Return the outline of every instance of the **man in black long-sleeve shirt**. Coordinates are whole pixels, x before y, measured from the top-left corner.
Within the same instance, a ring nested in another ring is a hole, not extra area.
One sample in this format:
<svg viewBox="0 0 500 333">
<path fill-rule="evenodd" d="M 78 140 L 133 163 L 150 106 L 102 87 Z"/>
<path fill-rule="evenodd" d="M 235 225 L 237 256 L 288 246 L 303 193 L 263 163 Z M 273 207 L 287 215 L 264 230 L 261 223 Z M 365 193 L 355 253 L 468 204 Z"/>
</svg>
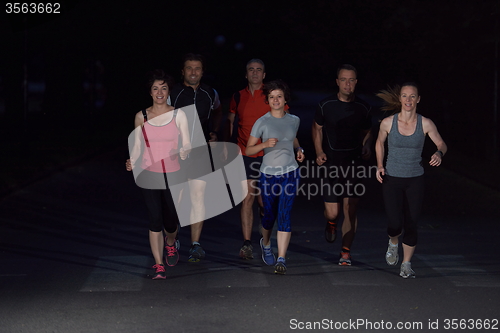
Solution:
<svg viewBox="0 0 500 333">
<path fill-rule="evenodd" d="M 190 127 L 191 142 L 193 149 L 188 159 L 182 165 L 190 182 L 191 203 L 193 207 L 191 214 L 191 222 L 200 221 L 191 225 L 191 238 L 192 244 L 189 251 L 190 255 L 188 260 L 193 263 L 205 258 L 205 252 L 199 243 L 205 214 L 204 199 L 206 182 L 197 178 L 212 172 L 207 143 L 218 141 L 218 133 L 221 117 L 221 106 L 217 92 L 209 86 L 201 82 L 204 69 L 204 60 L 202 56 L 197 54 L 187 54 L 184 58 L 182 72 L 183 82 L 175 85 L 170 94 L 170 102 L 176 109 L 195 104 L 196 108 L 196 114 L 186 113 Z M 196 123 L 199 120 L 202 131 L 193 130 L 193 128 L 199 128 Z"/>
</svg>

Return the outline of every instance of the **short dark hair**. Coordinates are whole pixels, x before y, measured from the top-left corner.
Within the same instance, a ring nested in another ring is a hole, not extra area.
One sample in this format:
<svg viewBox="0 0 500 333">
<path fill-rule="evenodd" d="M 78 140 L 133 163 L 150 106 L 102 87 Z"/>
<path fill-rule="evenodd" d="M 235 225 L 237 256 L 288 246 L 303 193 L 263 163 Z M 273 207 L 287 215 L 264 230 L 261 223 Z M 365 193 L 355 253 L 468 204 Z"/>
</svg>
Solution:
<svg viewBox="0 0 500 333">
<path fill-rule="evenodd" d="M 187 61 L 200 61 L 202 66 L 202 70 L 205 71 L 205 58 L 200 54 L 191 53 L 187 53 L 183 58 L 182 64 L 181 68 L 183 69 Z"/>
<path fill-rule="evenodd" d="M 246 65 L 246 69 L 248 69 L 248 66 L 252 63 L 259 63 L 263 68 L 263 72 L 265 72 L 265 66 L 264 62 L 260 59 L 256 58 L 252 58 L 254 59 L 249 60 Z"/>
<path fill-rule="evenodd" d="M 263 95 L 265 96 L 266 102 L 267 104 L 268 102 L 268 97 L 271 92 L 275 90 L 282 90 L 284 94 L 284 97 L 286 102 L 290 101 L 291 95 L 290 89 L 286 83 L 280 79 L 276 79 L 278 80 L 271 81 L 265 84 L 263 88 Z"/>
<path fill-rule="evenodd" d="M 169 91 L 171 91 L 174 84 L 174 80 L 173 77 L 167 74 L 161 69 L 156 69 L 152 71 L 150 71 L 148 76 L 147 85 L 149 92 L 151 88 L 156 80 L 161 81 L 162 81 L 162 84 L 165 83 L 168 85 Z"/>
<path fill-rule="evenodd" d="M 349 64 L 344 64 L 340 66 L 339 66 L 337 70 L 337 79 L 339 75 L 341 70 L 350 70 L 355 72 L 357 78 L 357 71 L 355 67 Z"/>
</svg>

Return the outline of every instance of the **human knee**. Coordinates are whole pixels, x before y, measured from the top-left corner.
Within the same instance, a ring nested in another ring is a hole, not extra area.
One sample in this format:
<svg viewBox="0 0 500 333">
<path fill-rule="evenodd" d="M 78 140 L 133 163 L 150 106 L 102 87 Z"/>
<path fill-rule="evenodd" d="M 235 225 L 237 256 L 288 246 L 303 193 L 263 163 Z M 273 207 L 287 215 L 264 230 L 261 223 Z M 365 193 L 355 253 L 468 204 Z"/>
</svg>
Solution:
<svg viewBox="0 0 500 333">
<path fill-rule="evenodd" d="M 405 233 L 403 239 L 403 243 L 409 246 L 413 247 L 417 245 L 418 238 L 418 234 L 416 230 L 411 230 L 405 230 Z"/>
<path fill-rule="evenodd" d="M 328 214 L 326 211 L 325 213 L 325 217 L 327 221 L 333 222 L 337 222 L 338 220 L 338 214 Z"/>
<path fill-rule="evenodd" d="M 283 232 L 291 232 L 291 228 L 289 227 L 285 227 L 287 228 L 279 228 L 278 231 Z"/>
<path fill-rule="evenodd" d="M 273 226 L 273 223 L 270 222 L 266 223 L 263 221 L 262 222 L 262 228 L 268 231 L 271 230 L 272 230 Z"/>
<path fill-rule="evenodd" d="M 273 227 L 275 221 L 275 217 L 273 216 L 269 216 L 265 214 L 262 218 L 261 223 L 263 228 L 267 230 L 271 230 Z"/>
<path fill-rule="evenodd" d="M 325 202 L 325 206 L 324 215 L 327 220 L 332 221 L 336 220 L 338 217 L 339 207 L 338 209 L 339 205 L 338 203 L 329 202 Z"/>
<path fill-rule="evenodd" d="M 173 226 L 165 226 L 165 230 L 166 232 L 171 234 L 176 232 L 178 227 L 177 226 L 177 225 Z"/>
<path fill-rule="evenodd" d="M 162 225 L 158 223 L 153 223 L 152 221 L 149 226 L 149 230 L 153 232 L 161 232 L 163 229 Z"/>
<path fill-rule="evenodd" d="M 390 238 L 391 237 L 396 237 L 400 235 L 401 235 L 402 229 L 403 228 L 395 228 L 389 227 L 387 228 L 387 232 Z"/>
<path fill-rule="evenodd" d="M 149 230 L 155 232 L 159 232 L 163 230 L 163 216 L 161 211 L 157 210 L 153 211 L 151 209 L 148 213 L 149 219 Z"/>
<path fill-rule="evenodd" d="M 348 200 L 350 201 L 345 202 L 343 206 L 344 212 L 349 212 L 351 213 L 356 211 L 357 207 L 357 201 L 352 200 L 354 201 Z"/>
<path fill-rule="evenodd" d="M 243 199 L 242 204 L 242 205 L 247 206 L 252 206 L 255 200 L 255 195 L 249 192 L 245 198 Z"/>
<path fill-rule="evenodd" d="M 337 220 L 338 216 L 338 211 L 337 209 L 333 209 L 328 207 L 325 207 L 324 214 L 325 218 L 329 221 L 333 221 Z"/>
<path fill-rule="evenodd" d="M 289 222 L 285 222 L 283 223 L 279 223 L 278 226 L 278 231 L 283 232 L 291 232 L 291 226 Z"/>
<path fill-rule="evenodd" d="M 204 192 L 200 191 L 194 191 L 196 192 L 191 192 L 191 199 L 192 203 L 196 203 L 203 202 L 204 200 Z"/>
</svg>

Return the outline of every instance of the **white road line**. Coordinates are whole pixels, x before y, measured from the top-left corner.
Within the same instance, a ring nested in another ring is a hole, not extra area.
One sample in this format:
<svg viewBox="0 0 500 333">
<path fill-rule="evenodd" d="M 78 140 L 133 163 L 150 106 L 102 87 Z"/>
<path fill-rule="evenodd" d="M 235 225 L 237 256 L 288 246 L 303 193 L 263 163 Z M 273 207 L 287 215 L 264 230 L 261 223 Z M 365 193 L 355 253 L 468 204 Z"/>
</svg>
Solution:
<svg viewBox="0 0 500 333">
<path fill-rule="evenodd" d="M 491 274 L 486 270 L 481 268 L 469 262 L 461 255 L 415 255 L 427 265 L 434 270 L 450 280 L 456 287 L 477 287 L 500 288 L 500 274 Z"/>
<path fill-rule="evenodd" d="M 142 289 L 145 273 L 146 275 L 150 258 L 146 256 L 111 256 L 107 257 L 102 257 L 97 261 L 94 269 L 85 282 L 79 292 L 100 292 L 123 291 L 139 291 Z"/>
<path fill-rule="evenodd" d="M 330 258 L 331 263 L 325 265 L 325 260 L 320 258 L 321 254 L 312 251 L 311 255 L 311 259 L 319 265 L 322 271 L 332 285 L 339 286 L 391 286 L 394 284 L 390 281 L 393 277 L 387 274 L 387 272 L 375 269 L 368 265 L 373 258 L 373 256 L 366 256 L 362 254 L 357 254 L 355 259 L 363 262 L 363 265 L 355 266 L 357 265 L 349 266 L 338 266 L 338 261 Z"/>
<path fill-rule="evenodd" d="M 270 287 L 266 277 L 266 275 L 262 273 L 266 268 L 273 269 L 268 267 L 255 267 L 242 269 L 234 267 L 236 268 L 222 270 L 218 270 L 213 269 L 210 273 L 206 275 L 207 287 L 210 288 L 253 288 Z"/>
<path fill-rule="evenodd" d="M 357 286 L 392 286 L 393 284 L 387 279 L 388 275 L 384 272 L 378 270 L 368 269 L 361 267 L 352 266 L 350 267 L 327 265 L 322 266 L 332 285 Z"/>
</svg>

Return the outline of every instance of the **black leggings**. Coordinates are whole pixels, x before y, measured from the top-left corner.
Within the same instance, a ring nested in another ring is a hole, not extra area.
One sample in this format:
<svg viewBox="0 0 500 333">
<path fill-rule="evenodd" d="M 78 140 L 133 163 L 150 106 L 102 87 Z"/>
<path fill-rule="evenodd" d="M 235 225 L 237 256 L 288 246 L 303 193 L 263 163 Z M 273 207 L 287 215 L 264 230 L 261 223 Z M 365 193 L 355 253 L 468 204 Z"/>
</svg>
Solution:
<svg viewBox="0 0 500 333">
<path fill-rule="evenodd" d="M 141 188 L 147 208 L 150 222 L 149 225 L 149 229 L 154 232 L 161 232 L 164 228 L 168 233 L 172 233 L 176 231 L 179 223 L 179 221 L 171 191 L 168 187 L 168 183 L 165 174 L 161 173 L 157 175 L 163 175 L 167 189 L 149 189 Z M 149 174 L 145 170 L 144 173 Z"/>
<path fill-rule="evenodd" d="M 409 246 L 416 246 L 418 238 L 418 229 L 417 222 L 420 215 L 423 201 L 424 191 L 424 176 L 422 176 L 408 178 L 392 177 L 385 174 L 382 188 L 386 211 L 389 221 L 387 230 L 389 237 L 394 237 L 400 235 L 404 228 L 403 243 Z"/>
</svg>

